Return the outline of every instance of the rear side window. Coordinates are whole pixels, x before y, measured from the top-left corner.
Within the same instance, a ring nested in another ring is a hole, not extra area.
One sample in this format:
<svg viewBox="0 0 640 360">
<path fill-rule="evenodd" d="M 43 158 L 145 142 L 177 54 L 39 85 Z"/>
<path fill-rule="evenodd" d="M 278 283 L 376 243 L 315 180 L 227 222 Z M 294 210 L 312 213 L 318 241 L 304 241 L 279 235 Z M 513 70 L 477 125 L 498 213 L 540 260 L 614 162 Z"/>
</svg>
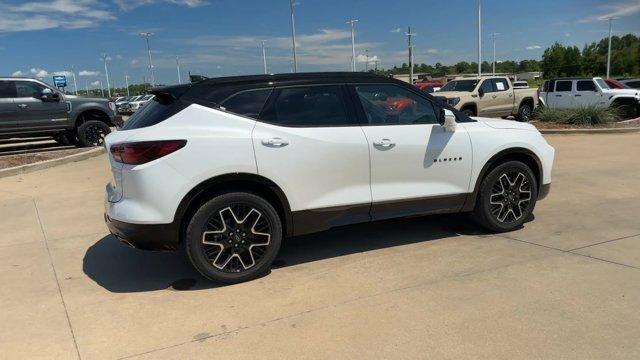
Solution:
<svg viewBox="0 0 640 360">
<path fill-rule="evenodd" d="M 572 89 L 572 81 L 558 81 L 556 82 L 555 91 L 558 92 L 570 92 Z"/>
<path fill-rule="evenodd" d="M 11 81 L 0 81 L 0 98 L 12 98 L 16 97 L 16 91 L 14 83 Z"/>
<path fill-rule="evenodd" d="M 626 85 L 630 87 L 635 89 L 639 89 L 640 87 L 640 81 L 633 81 L 631 82 L 627 82 Z"/>
<path fill-rule="evenodd" d="M 582 80 L 584 81 L 578 81 L 577 84 L 577 91 L 595 91 L 596 89 L 594 82 L 590 80 L 586 81 Z"/>
<path fill-rule="evenodd" d="M 286 88 L 280 89 L 275 101 L 261 116 L 262 120 L 286 126 L 316 127 L 331 126 L 357 125 L 357 120 L 349 117 L 346 110 L 341 87 L 334 85 L 329 86 L 317 86 Z"/>
<path fill-rule="evenodd" d="M 132 115 L 125 123 L 122 128 L 124 130 L 138 129 L 155 125 L 165 120 L 179 112 L 188 106 L 189 104 L 180 100 L 174 101 L 168 104 L 162 104 L 155 99 L 151 100 L 143 107 Z"/>
<path fill-rule="evenodd" d="M 505 91 L 509 89 L 509 85 L 506 79 L 492 79 L 492 80 L 494 84 L 495 91 Z"/>
<path fill-rule="evenodd" d="M 257 119 L 273 89 L 262 89 L 260 90 L 253 90 L 241 92 L 232 96 L 221 104 L 220 108 L 233 113 L 244 116 Z"/>
</svg>

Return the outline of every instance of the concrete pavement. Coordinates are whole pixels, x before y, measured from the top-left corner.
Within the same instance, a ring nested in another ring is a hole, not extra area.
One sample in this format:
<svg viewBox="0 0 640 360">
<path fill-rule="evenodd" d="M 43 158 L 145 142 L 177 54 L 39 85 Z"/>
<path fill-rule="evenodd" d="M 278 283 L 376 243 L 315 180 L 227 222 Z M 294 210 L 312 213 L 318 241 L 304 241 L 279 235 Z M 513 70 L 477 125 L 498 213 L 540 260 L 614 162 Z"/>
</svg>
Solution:
<svg viewBox="0 0 640 360">
<path fill-rule="evenodd" d="M 489 236 L 463 216 L 435 216 L 356 225 L 289 240 L 281 252 L 271 274 L 255 281 L 221 288 L 202 279 L 180 253 L 143 252 L 123 246 L 109 236 L 102 218 L 103 187 L 110 177 L 104 156 L 29 174 L 0 179 L 0 280 L 4 286 L 0 296 L 0 358 L 65 358 L 102 359 L 125 358 L 393 358 L 510 359 L 543 358 L 584 359 L 638 359 L 640 355 L 640 181 L 640 134 L 548 136 L 557 154 L 551 195 L 536 207 L 536 219 L 513 233 Z"/>
</svg>

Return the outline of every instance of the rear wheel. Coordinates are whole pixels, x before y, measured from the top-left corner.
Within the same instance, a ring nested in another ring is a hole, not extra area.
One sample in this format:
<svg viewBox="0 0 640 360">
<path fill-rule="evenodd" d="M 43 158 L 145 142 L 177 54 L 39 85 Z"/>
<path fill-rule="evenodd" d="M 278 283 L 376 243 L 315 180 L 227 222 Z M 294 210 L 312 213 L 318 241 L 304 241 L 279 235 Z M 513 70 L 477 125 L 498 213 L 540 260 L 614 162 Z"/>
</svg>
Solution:
<svg viewBox="0 0 640 360">
<path fill-rule="evenodd" d="M 228 284 L 237 283 L 253 279 L 267 273 L 279 250 L 283 236 L 282 227 L 278 214 L 271 204 L 264 199 L 254 194 L 242 192 L 234 192 L 220 195 L 208 201 L 195 213 L 187 228 L 186 237 L 186 251 L 194 267 L 205 277 L 216 282 Z"/>
<path fill-rule="evenodd" d="M 473 213 L 475 220 L 482 226 L 492 231 L 499 232 L 511 231 L 521 226 L 533 211 L 537 198 L 537 185 L 535 177 L 531 169 L 523 163 L 518 161 L 510 161 L 496 167 L 482 180 Z"/>
<path fill-rule="evenodd" d="M 465 115 L 469 117 L 475 116 L 475 114 L 473 110 L 468 108 L 467 109 L 463 109 L 462 112 Z"/>
</svg>

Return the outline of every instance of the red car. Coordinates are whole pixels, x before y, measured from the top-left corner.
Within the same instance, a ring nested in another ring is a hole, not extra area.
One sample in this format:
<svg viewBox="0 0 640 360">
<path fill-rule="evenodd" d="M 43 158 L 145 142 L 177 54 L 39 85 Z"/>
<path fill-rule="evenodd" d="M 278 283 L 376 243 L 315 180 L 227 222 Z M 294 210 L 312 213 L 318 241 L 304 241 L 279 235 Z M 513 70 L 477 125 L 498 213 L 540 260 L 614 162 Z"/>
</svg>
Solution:
<svg viewBox="0 0 640 360">
<path fill-rule="evenodd" d="M 629 89 L 630 87 L 624 84 L 617 80 L 613 79 L 605 79 L 605 81 L 609 86 L 612 89 Z"/>
</svg>

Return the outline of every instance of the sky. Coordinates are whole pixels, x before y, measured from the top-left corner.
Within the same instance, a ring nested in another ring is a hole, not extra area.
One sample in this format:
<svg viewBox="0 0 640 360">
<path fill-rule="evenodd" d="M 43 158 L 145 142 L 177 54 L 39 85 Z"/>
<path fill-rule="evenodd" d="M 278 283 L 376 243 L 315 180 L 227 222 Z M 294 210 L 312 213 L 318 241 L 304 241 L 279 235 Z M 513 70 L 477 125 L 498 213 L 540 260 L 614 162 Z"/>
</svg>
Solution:
<svg viewBox="0 0 640 360">
<path fill-rule="evenodd" d="M 40 77 L 50 83 L 52 74 L 77 73 L 78 88 L 95 88 L 99 81 L 106 83 L 102 54 L 106 54 L 112 86 L 124 86 L 126 73 L 131 84 L 150 79 L 146 46 L 139 32 L 154 32 L 150 40 L 156 83 L 177 84 L 176 55 L 179 60 L 184 83 L 188 73 L 218 76 L 263 73 L 261 40 L 265 40 L 269 73 L 291 72 L 291 23 L 288 0 L 72 0 L 30 1 L 0 0 L 0 75 Z M 447 64 L 477 60 L 477 0 L 296 0 L 295 11 L 299 71 L 343 71 L 351 68 L 351 32 L 347 20 L 358 19 L 355 30 L 358 69 L 365 69 L 367 56 L 385 69 L 408 61 L 406 32 L 409 25 L 415 34 L 415 63 Z M 609 24 L 603 19 L 614 16 L 614 35 L 630 33 L 640 35 L 640 0 L 482 0 L 483 60 L 492 61 L 492 46 L 490 34 L 496 32 L 497 60 L 539 59 L 546 47 L 556 42 L 579 47 L 607 36 Z"/>
</svg>

